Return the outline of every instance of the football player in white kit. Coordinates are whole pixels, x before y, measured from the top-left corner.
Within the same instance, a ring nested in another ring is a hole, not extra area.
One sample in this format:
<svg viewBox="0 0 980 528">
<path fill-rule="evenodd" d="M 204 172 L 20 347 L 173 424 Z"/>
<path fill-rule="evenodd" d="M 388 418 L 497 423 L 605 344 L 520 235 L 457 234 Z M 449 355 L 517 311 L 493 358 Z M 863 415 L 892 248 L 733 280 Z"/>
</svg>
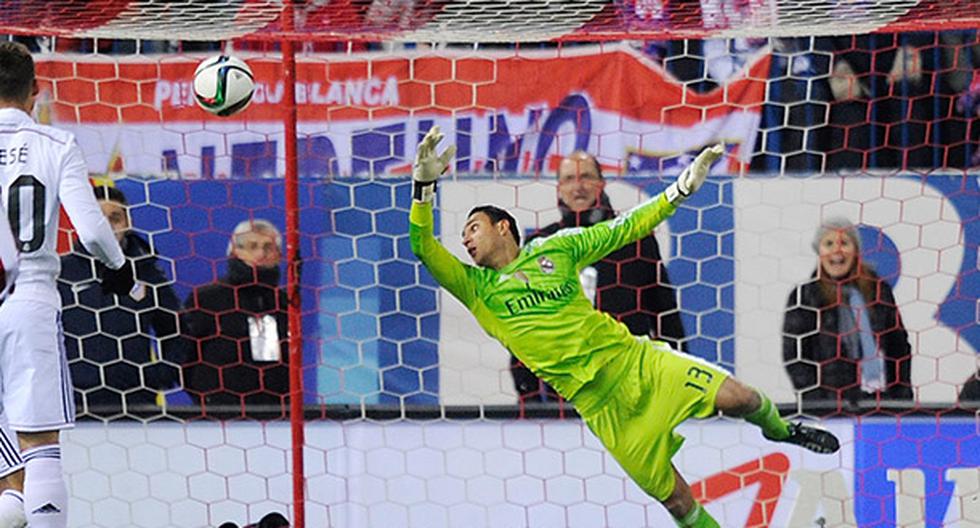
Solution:
<svg viewBox="0 0 980 528">
<path fill-rule="evenodd" d="M 23 461 L 6 423 L 0 423 L 0 475 L 0 528 L 19 528 L 26 524 L 23 505 Z M 19 261 L 17 248 L 7 220 L 6 208 L 0 203 L 0 307 L 11 292 L 16 279 Z M 0 415 L 2 415 L 2 401 L 0 401 Z"/>
<path fill-rule="evenodd" d="M 67 489 L 62 471 L 58 433 L 74 425 L 74 407 L 60 324 L 60 298 L 55 284 L 61 264 L 56 249 L 60 206 L 64 207 L 84 247 L 101 262 L 102 289 L 121 295 L 129 294 L 134 284 L 132 263 L 126 260 L 110 227 L 94 197 L 82 153 L 71 133 L 36 124 L 31 117 L 38 89 L 32 57 L 25 46 L 12 42 L 0 42 L 0 191 L 19 256 L 19 269 L 15 288 L 0 307 L 0 398 L 4 417 L 17 436 L 23 461 L 23 511 L 31 528 L 67 527 Z M 0 476 L 6 463 L 0 459 Z M 6 480 L 16 480 L 16 473 Z"/>
</svg>

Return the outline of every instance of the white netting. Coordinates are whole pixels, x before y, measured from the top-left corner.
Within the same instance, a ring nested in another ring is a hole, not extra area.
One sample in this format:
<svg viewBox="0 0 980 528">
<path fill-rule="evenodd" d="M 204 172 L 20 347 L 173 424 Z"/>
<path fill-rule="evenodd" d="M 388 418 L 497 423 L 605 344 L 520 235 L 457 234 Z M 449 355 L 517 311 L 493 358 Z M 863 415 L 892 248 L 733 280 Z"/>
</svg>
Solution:
<svg viewBox="0 0 980 528">
<path fill-rule="evenodd" d="M 976 4 L 971 0 L 901 0 L 802 2 L 775 0 L 688 2 L 683 0 L 546 2 L 518 2 L 383 0 L 353 0 L 337 4 L 318 0 L 287 2 L 279 0 L 166 2 L 155 0 L 99 0 L 85 3 L 65 0 L 21 0 L 0 5 L 0 24 L 17 33 L 82 37 L 206 40 L 245 38 L 270 40 L 292 35 L 307 40 L 365 40 L 418 42 L 536 42 L 553 39 L 581 39 L 747 37 L 856 34 L 877 31 L 968 29 L 975 27 Z M 284 24 L 290 12 L 292 22 Z"/>
</svg>

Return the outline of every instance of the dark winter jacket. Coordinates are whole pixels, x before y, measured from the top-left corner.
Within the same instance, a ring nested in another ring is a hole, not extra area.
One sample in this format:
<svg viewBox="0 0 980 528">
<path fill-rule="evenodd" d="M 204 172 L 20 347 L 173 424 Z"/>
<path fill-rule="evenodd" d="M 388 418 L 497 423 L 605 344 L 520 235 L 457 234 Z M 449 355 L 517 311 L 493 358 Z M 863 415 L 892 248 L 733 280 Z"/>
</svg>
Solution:
<svg viewBox="0 0 980 528">
<path fill-rule="evenodd" d="M 235 258 L 228 260 L 228 274 L 216 283 L 196 289 L 186 301 L 183 322 L 184 331 L 192 341 L 192 352 L 184 367 L 184 381 L 187 392 L 199 403 L 203 400 L 206 410 L 218 412 L 243 412 L 243 405 L 274 405 L 284 410 L 289 389 L 287 332 L 288 328 L 286 293 L 278 286 L 280 275 L 278 268 L 254 268 Z M 257 360 L 253 358 L 250 325 L 263 324 L 266 315 L 274 319 L 278 335 L 280 360 Z"/>
<path fill-rule="evenodd" d="M 965 406 L 976 406 L 980 405 L 980 371 L 978 371 L 965 381 L 963 386 L 959 395 L 959 403 Z"/>
<path fill-rule="evenodd" d="M 62 321 L 76 404 L 80 413 L 101 417 L 121 414 L 137 414 L 156 411 L 157 392 L 179 386 L 179 366 L 185 359 L 188 349 L 178 330 L 179 301 L 147 242 L 131 231 L 123 239 L 121 245 L 126 256 L 134 260 L 137 280 L 145 285 L 145 296 L 140 300 L 103 293 L 96 273 L 95 260 L 82 249 L 62 257 L 58 284 L 63 306 Z"/>
<path fill-rule="evenodd" d="M 672 287 L 655 238 L 652 234 L 641 240 L 623 247 L 592 265 L 596 271 L 596 295 L 595 304 L 598 309 L 611 315 L 628 326 L 631 334 L 647 336 L 669 342 L 677 350 L 683 349 L 684 332 L 677 304 L 675 291 Z M 529 236 L 527 242 L 536 238 L 549 236 L 564 228 L 590 226 L 615 217 L 607 195 L 602 193 L 597 207 L 577 213 L 569 209 L 562 201 L 558 202 L 563 219 L 545 227 Z M 512 356 L 511 367 L 516 389 L 522 398 L 559 399 L 553 389 L 537 379 L 533 373 Z"/>
<path fill-rule="evenodd" d="M 837 299 L 823 301 L 819 281 L 814 273 L 812 280 L 797 287 L 789 295 L 783 328 L 783 355 L 786 368 L 794 386 L 805 402 L 856 403 L 866 399 L 873 401 L 878 397 L 896 400 L 910 400 L 913 396 L 910 381 L 911 347 L 890 286 L 876 275 L 872 276 L 877 287 L 874 298 L 865 300 L 873 333 L 878 342 L 878 347 L 885 359 L 886 389 L 872 395 L 862 391 L 857 369 L 859 361 L 846 348 L 846 340 L 840 337 Z"/>
</svg>

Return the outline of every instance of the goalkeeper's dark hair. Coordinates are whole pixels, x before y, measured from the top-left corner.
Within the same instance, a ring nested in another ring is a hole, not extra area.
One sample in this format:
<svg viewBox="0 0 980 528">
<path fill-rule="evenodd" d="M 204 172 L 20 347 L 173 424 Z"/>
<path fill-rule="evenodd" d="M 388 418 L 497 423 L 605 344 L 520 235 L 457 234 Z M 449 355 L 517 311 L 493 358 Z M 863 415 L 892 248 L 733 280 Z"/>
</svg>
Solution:
<svg viewBox="0 0 980 528">
<path fill-rule="evenodd" d="M 28 100 L 32 93 L 35 85 L 35 68 L 33 59 L 27 47 L 20 43 L 11 41 L 0 41 L 0 101 L 19 104 Z"/>
<path fill-rule="evenodd" d="M 472 208 L 466 218 L 468 218 L 477 213 L 482 213 L 486 215 L 490 218 L 492 225 L 504 220 L 509 221 L 509 231 L 518 246 L 521 244 L 521 240 L 516 220 L 510 213 L 503 209 L 492 205 L 482 205 Z"/>
<path fill-rule="evenodd" d="M 104 185 L 99 185 L 92 188 L 97 200 L 102 200 L 114 202 L 127 207 L 129 205 L 124 193 L 116 187 Z"/>
</svg>

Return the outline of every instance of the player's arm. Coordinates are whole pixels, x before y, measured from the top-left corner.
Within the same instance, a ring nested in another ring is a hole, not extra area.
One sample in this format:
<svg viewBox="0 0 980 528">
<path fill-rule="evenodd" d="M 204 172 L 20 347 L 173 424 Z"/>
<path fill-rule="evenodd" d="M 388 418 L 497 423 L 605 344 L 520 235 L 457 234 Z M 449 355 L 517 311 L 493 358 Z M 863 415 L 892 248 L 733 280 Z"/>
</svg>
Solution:
<svg viewBox="0 0 980 528">
<path fill-rule="evenodd" d="M 13 284 L 17 273 L 18 265 L 18 253 L 15 241 L 12 234 L 5 209 L 0 204 L 0 302 L 5 296 L 5 295 Z"/>
<path fill-rule="evenodd" d="M 132 263 L 126 259 L 112 230 L 94 196 L 91 185 L 88 179 L 86 166 L 79 147 L 73 141 L 63 162 L 61 184 L 58 192 L 60 200 L 84 247 L 105 266 L 102 275 L 103 290 L 121 295 L 129 294 L 135 282 Z"/>
<path fill-rule="evenodd" d="M 691 165 L 684 170 L 676 181 L 659 194 L 617 217 L 584 229 L 572 231 L 558 239 L 559 243 L 567 245 L 576 261 L 582 266 L 596 261 L 625 245 L 649 235 L 658 224 L 674 213 L 679 205 L 702 186 L 712 164 L 725 153 L 723 145 L 717 144 L 702 151 Z"/>
<path fill-rule="evenodd" d="M 436 280 L 440 284 L 467 306 L 471 305 L 477 296 L 474 282 L 470 276 L 472 269 L 463 263 L 448 251 L 434 236 L 434 223 L 433 206 L 437 179 L 446 169 L 455 151 L 455 147 L 451 146 L 441 155 L 435 154 L 436 146 L 443 137 L 437 125 L 428 132 L 419 145 L 413 169 L 413 200 L 410 212 L 410 223 L 409 232 L 412 251 L 419 258 Z"/>
</svg>

